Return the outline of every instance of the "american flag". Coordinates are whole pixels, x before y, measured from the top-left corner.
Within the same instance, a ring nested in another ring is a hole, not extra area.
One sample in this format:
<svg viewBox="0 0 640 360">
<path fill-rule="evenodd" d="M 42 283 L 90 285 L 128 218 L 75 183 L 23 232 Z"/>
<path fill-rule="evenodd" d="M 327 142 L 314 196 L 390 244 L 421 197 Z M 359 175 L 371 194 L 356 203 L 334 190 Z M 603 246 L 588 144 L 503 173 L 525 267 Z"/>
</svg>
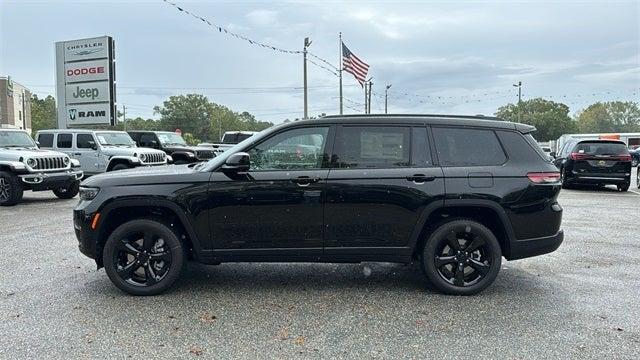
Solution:
<svg viewBox="0 0 640 360">
<path fill-rule="evenodd" d="M 354 75 L 354 76 L 362 87 L 364 85 L 365 81 L 368 71 L 369 65 L 365 63 L 356 56 L 342 43 L 343 70 L 344 70 Z"/>
</svg>

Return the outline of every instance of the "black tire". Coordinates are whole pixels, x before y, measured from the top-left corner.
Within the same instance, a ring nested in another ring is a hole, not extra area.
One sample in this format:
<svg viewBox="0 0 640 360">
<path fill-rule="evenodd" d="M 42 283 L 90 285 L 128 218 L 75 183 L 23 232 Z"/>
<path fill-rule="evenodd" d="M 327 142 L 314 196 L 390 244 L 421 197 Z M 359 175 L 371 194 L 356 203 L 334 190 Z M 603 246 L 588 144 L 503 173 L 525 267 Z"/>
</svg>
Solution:
<svg viewBox="0 0 640 360">
<path fill-rule="evenodd" d="M 111 171 L 115 171 L 128 169 L 132 168 L 128 165 L 123 163 L 118 163 L 112 167 Z"/>
<path fill-rule="evenodd" d="M 628 190 L 630 186 L 630 182 L 628 182 L 623 184 L 617 185 L 617 187 L 618 191 L 623 192 L 629 191 Z"/>
<path fill-rule="evenodd" d="M 640 189 L 640 167 L 638 167 L 637 171 L 636 184 L 638 189 Z"/>
<path fill-rule="evenodd" d="M 639 163 L 637 159 L 635 158 L 636 157 L 632 158 L 632 167 L 634 167 L 638 166 L 638 162 Z"/>
<path fill-rule="evenodd" d="M 111 281 L 121 290 L 132 295 L 140 296 L 157 295 L 168 289 L 179 277 L 186 261 L 183 246 L 176 233 L 159 221 L 148 219 L 137 219 L 122 224 L 111 233 L 105 245 L 103 253 L 103 263 L 107 274 Z"/>
<path fill-rule="evenodd" d="M 561 169 L 560 172 L 561 177 L 560 181 L 561 183 L 561 187 L 564 189 L 569 189 L 571 188 L 571 184 L 569 182 L 566 178 L 566 174 L 564 169 Z"/>
<path fill-rule="evenodd" d="M 22 200 L 23 194 L 23 188 L 21 180 L 17 176 L 13 174 L 8 172 L 0 171 L 0 206 L 10 206 L 14 205 L 18 203 Z"/>
<path fill-rule="evenodd" d="M 500 246 L 494 234 L 486 227 L 475 220 L 459 218 L 449 220 L 436 227 L 429 237 L 424 246 L 422 254 L 422 267 L 429 281 L 435 288 L 443 293 L 453 295 L 473 295 L 483 290 L 493 283 L 500 269 L 502 256 Z"/>
<path fill-rule="evenodd" d="M 74 197 L 78 194 L 80 185 L 80 181 L 74 181 L 73 183 L 66 187 L 65 187 L 58 189 L 54 189 L 53 192 L 58 198 L 63 199 L 70 199 Z"/>
</svg>

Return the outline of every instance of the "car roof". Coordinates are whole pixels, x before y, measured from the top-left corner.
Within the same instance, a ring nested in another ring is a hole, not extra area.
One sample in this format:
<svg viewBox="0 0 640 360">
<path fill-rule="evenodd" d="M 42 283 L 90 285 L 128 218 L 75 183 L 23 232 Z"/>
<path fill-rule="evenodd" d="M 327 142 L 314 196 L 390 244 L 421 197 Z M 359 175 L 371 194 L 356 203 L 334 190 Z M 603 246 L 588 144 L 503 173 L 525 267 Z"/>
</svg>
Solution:
<svg viewBox="0 0 640 360">
<path fill-rule="evenodd" d="M 100 130 L 80 129 L 49 129 L 45 130 L 41 130 L 37 132 L 40 133 L 88 133 L 101 132 L 114 133 L 122 133 L 125 131 L 113 130 Z"/>
<path fill-rule="evenodd" d="M 578 144 L 587 142 L 606 143 L 615 143 L 619 144 L 626 145 L 623 141 L 614 139 L 580 139 L 575 143 Z"/>
<path fill-rule="evenodd" d="M 536 131 L 534 126 L 506 121 L 499 118 L 479 115 L 454 115 L 432 114 L 369 114 L 367 115 L 331 115 L 316 119 L 295 121 L 293 124 L 321 123 L 332 124 L 388 124 L 392 123 L 405 124 L 453 125 L 457 126 L 480 127 L 494 128 L 516 130 L 525 133 Z"/>
</svg>

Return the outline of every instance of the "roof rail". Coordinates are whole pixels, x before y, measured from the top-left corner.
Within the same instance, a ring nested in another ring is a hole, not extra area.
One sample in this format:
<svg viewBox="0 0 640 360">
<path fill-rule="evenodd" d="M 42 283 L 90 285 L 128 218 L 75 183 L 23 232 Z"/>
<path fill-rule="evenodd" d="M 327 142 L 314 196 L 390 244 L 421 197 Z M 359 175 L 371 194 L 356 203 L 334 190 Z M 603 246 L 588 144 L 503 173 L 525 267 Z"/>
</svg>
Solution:
<svg viewBox="0 0 640 360">
<path fill-rule="evenodd" d="M 343 115 L 327 115 L 323 118 L 337 118 L 346 117 L 350 118 L 357 117 L 419 117 L 446 118 L 457 119 L 455 118 L 466 119 L 493 120 L 503 121 L 503 119 L 496 117 L 492 116 L 478 115 L 462 115 L 440 114 L 347 114 Z"/>
</svg>

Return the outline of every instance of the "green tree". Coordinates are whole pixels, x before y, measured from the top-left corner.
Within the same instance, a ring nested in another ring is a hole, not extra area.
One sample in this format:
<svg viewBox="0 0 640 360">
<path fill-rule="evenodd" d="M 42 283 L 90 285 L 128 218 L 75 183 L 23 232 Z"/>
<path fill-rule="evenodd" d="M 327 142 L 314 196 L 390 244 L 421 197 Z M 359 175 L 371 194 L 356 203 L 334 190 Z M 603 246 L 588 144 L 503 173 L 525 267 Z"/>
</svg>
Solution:
<svg viewBox="0 0 640 360">
<path fill-rule="evenodd" d="M 498 108 L 495 114 L 498 117 L 506 120 L 523 123 L 535 126 L 537 130 L 534 137 L 539 141 L 544 141 L 555 140 L 564 134 L 576 132 L 576 125 L 569 115 L 569 108 L 567 105 L 540 98 L 533 99 L 522 101 L 520 105 L 511 103 Z"/>
<path fill-rule="evenodd" d="M 204 95 L 197 94 L 189 94 L 185 95 L 171 96 L 168 100 L 164 101 L 162 106 L 158 106 L 154 107 L 154 112 L 161 115 L 160 125 L 163 130 L 172 131 L 176 129 L 180 129 L 185 133 L 197 134 L 201 138 L 208 138 L 211 130 L 211 120 L 213 116 L 213 106 Z"/>
<path fill-rule="evenodd" d="M 55 98 L 50 95 L 43 99 L 39 99 L 34 93 L 31 98 L 31 112 L 32 130 L 33 134 L 40 130 L 57 128 L 57 115 L 56 111 Z"/>
<path fill-rule="evenodd" d="M 640 131 L 640 108 L 636 102 L 629 102 L 614 101 L 612 102 L 598 102 L 591 105 L 579 113 L 576 118 L 579 131 L 586 133 L 611 132 L 636 132 Z"/>
</svg>

